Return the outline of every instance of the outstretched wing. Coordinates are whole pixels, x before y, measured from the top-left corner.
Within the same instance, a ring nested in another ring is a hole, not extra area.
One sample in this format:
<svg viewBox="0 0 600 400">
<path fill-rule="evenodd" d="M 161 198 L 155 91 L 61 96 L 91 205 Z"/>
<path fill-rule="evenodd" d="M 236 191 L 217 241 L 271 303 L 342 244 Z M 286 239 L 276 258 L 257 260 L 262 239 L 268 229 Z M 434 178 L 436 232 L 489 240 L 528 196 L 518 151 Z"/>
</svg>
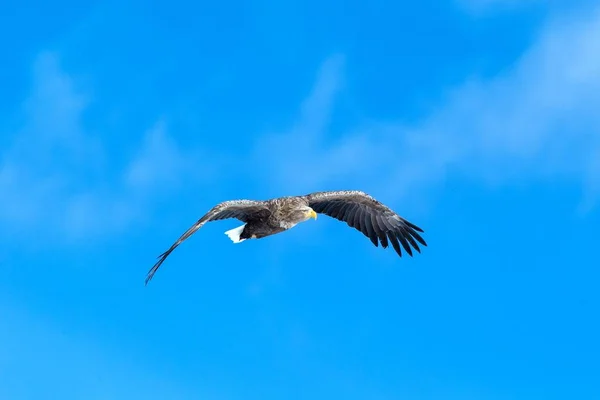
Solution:
<svg viewBox="0 0 600 400">
<path fill-rule="evenodd" d="M 361 191 L 330 191 L 326 192 L 316 192 L 305 196 L 310 206 L 315 212 L 324 214 L 345 222 L 350 226 L 358 230 L 370 239 L 376 247 L 380 241 L 383 248 L 387 248 L 390 243 L 401 258 L 402 254 L 399 243 L 411 257 L 412 251 L 411 247 L 420 252 L 418 242 L 424 246 L 428 246 L 418 232 L 423 232 L 422 229 L 401 217 L 389 208 L 369 195 Z"/>
<path fill-rule="evenodd" d="M 248 222 L 248 220 L 251 216 L 261 212 L 266 213 L 270 212 L 265 202 L 249 200 L 234 200 L 223 202 L 215 206 L 203 216 L 192 226 L 166 251 L 159 256 L 159 260 L 149 271 L 145 281 L 145 285 L 149 282 L 160 266 L 174 249 L 198 230 L 206 223 L 211 221 L 220 220 L 231 218 L 236 218 L 244 222 Z"/>
</svg>

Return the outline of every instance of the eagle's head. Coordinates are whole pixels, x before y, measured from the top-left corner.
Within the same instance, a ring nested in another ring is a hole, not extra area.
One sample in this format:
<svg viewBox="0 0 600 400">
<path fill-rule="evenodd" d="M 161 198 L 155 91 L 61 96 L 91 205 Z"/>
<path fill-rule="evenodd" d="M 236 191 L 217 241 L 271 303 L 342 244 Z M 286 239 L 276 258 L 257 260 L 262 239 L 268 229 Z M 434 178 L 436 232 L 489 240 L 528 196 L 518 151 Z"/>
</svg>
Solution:
<svg viewBox="0 0 600 400">
<path fill-rule="evenodd" d="M 311 207 L 304 205 L 294 208 L 294 209 L 290 214 L 289 219 L 295 223 L 303 222 L 308 220 L 312 218 L 317 219 L 317 214 Z"/>
<path fill-rule="evenodd" d="M 317 219 L 317 214 L 311 207 L 307 206 L 301 206 L 301 207 L 294 211 L 294 219 L 298 219 L 298 222 L 303 222 L 308 220 L 312 218 Z"/>
</svg>

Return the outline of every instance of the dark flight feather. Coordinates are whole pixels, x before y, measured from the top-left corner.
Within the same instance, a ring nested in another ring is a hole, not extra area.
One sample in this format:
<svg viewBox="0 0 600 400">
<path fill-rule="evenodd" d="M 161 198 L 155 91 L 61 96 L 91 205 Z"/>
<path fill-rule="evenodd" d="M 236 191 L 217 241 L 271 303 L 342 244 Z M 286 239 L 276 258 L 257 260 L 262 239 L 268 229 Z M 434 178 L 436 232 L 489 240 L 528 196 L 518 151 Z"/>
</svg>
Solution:
<svg viewBox="0 0 600 400">
<path fill-rule="evenodd" d="M 406 220 L 377 200 L 362 191 L 329 191 L 327 192 L 317 192 L 305 196 L 310 206 L 315 212 L 325 214 L 344 222 L 367 236 L 376 247 L 380 241 L 382 248 L 387 248 L 390 243 L 398 255 L 402 256 L 402 247 L 409 256 L 413 256 L 412 248 L 420 252 L 417 242 L 427 247 L 426 241 L 416 232 L 424 232 L 421 228 Z"/>
<path fill-rule="evenodd" d="M 235 218 L 246 223 L 253 215 L 263 215 L 270 212 L 266 206 L 265 202 L 248 200 L 233 200 L 223 202 L 215 206 L 203 216 L 192 226 L 166 251 L 159 256 L 159 259 L 149 271 L 145 280 L 146 286 L 161 265 L 174 249 L 203 226 L 207 222 L 231 218 Z"/>
</svg>

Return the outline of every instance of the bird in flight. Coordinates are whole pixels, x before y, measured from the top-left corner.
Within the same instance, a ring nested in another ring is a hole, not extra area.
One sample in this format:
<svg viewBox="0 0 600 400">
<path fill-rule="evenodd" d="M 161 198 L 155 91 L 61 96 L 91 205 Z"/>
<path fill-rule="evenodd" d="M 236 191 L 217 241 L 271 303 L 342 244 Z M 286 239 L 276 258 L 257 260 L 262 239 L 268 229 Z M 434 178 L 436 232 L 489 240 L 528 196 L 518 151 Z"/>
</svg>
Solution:
<svg viewBox="0 0 600 400">
<path fill-rule="evenodd" d="M 426 242 L 419 234 L 423 230 L 400 216 L 382 203 L 362 191 L 348 190 L 344 191 L 334 191 L 316 192 L 306 195 L 281 197 L 263 201 L 251 200 L 232 200 L 219 203 L 211 209 L 192 226 L 166 251 L 160 255 L 159 259 L 147 274 L 145 285 L 151 280 L 158 269 L 173 250 L 208 222 L 233 218 L 243 221 L 243 225 L 224 232 L 235 244 L 250 239 L 259 239 L 285 231 L 311 218 L 317 219 L 317 214 L 324 214 L 344 222 L 361 232 L 377 247 L 381 243 L 382 248 L 387 248 L 390 243 L 398 255 L 402 256 L 401 246 L 409 256 L 413 256 L 412 248 L 420 253 L 419 244 L 427 246 Z"/>
</svg>

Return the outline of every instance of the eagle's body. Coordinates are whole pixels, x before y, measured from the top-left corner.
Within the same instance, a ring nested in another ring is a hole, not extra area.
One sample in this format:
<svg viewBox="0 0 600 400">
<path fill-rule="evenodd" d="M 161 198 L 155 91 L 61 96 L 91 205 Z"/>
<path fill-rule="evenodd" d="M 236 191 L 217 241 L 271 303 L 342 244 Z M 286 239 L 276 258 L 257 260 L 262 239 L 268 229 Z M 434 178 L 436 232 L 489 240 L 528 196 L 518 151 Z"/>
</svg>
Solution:
<svg viewBox="0 0 600 400">
<path fill-rule="evenodd" d="M 285 231 L 311 218 L 317 219 L 317 213 L 325 214 L 344 222 L 360 231 L 371 240 L 376 247 L 380 244 L 385 248 L 391 243 L 398 255 L 402 256 L 401 247 L 412 257 L 411 247 L 420 252 L 417 241 L 426 247 L 426 243 L 417 232 L 424 232 L 420 228 L 404 219 L 389 208 L 362 191 L 331 191 L 327 192 L 317 192 L 303 196 L 287 196 L 264 201 L 244 200 L 235 200 L 222 202 L 211 209 L 190 228 L 165 252 L 159 256 L 159 260 L 148 273 L 146 284 L 151 279 L 156 271 L 172 251 L 180 244 L 209 221 L 235 218 L 243 222 L 243 225 L 225 232 L 235 244 L 248 239 L 259 239 Z"/>
<path fill-rule="evenodd" d="M 261 207 L 255 211 L 248 214 L 245 224 L 239 227 L 225 232 L 235 244 L 248 239 L 258 239 L 278 233 L 282 232 L 293 227 L 299 223 L 303 222 L 312 217 L 316 219 L 316 213 L 309 207 L 308 202 L 304 197 L 282 197 L 265 201 Z"/>
</svg>

